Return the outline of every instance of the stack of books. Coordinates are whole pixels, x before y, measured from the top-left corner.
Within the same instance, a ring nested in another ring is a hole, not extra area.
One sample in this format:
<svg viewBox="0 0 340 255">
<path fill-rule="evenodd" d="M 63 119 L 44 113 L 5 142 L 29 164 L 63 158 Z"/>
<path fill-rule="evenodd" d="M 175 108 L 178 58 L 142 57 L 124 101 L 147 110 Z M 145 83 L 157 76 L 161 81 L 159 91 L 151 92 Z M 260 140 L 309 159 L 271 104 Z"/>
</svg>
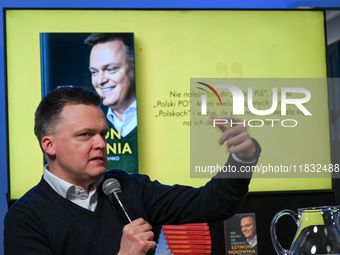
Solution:
<svg viewBox="0 0 340 255">
<path fill-rule="evenodd" d="M 201 255 L 211 254 L 211 237 L 209 227 L 207 223 L 194 223 L 196 224 L 172 225 L 163 225 L 161 230 L 155 252 L 155 255 L 171 255 L 192 254 Z"/>
</svg>

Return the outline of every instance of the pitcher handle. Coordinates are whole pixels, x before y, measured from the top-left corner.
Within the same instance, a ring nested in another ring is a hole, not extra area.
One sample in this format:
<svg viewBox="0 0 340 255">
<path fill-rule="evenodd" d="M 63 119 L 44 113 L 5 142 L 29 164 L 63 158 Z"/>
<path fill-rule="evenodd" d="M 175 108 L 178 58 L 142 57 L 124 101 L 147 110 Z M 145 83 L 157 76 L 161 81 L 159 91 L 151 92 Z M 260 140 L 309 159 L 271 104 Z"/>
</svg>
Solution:
<svg viewBox="0 0 340 255">
<path fill-rule="evenodd" d="M 340 234 L 340 206 L 336 206 L 337 211 L 338 209 L 336 216 L 336 221 L 335 222 L 337 223 L 335 224 L 338 231 Z"/>
<path fill-rule="evenodd" d="M 277 238 L 276 231 L 277 223 L 280 217 L 286 215 L 290 215 L 295 221 L 298 227 L 298 214 L 291 210 L 287 209 L 286 209 L 277 213 L 274 217 L 272 221 L 270 230 L 271 234 L 271 238 L 274 248 L 278 255 L 288 255 L 292 253 L 290 250 L 283 249 Z"/>
</svg>

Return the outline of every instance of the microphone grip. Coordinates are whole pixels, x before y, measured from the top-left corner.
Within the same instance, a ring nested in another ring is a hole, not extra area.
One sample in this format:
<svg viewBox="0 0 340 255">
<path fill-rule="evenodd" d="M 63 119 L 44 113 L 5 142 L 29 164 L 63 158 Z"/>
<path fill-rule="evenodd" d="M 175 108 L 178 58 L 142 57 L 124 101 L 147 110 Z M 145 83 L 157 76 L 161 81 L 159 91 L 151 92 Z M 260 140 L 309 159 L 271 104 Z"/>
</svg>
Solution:
<svg viewBox="0 0 340 255">
<path fill-rule="evenodd" d="M 113 192 L 112 192 L 109 197 L 111 201 L 112 202 L 119 213 L 125 224 L 129 224 L 131 222 L 136 219 L 136 218 L 127 205 L 126 200 L 123 194 L 120 190 L 118 190 Z M 145 254 L 148 255 L 152 255 L 154 254 L 154 250 L 150 250 Z"/>
<path fill-rule="evenodd" d="M 131 222 L 136 219 L 136 218 L 127 205 L 126 200 L 123 194 L 120 190 L 119 190 L 111 193 L 109 197 L 111 201 L 112 202 L 119 213 L 125 224 L 127 224 Z"/>
</svg>

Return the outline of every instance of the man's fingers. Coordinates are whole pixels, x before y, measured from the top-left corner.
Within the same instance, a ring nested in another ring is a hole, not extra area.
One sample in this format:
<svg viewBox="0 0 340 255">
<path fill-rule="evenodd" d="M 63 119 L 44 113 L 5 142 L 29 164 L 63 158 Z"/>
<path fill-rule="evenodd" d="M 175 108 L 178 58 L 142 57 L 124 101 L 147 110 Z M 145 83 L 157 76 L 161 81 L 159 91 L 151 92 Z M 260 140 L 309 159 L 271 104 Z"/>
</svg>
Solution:
<svg viewBox="0 0 340 255">
<path fill-rule="evenodd" d="M 132 221 L 132 222 L 127 225 L 136 226 L 137 226 L 147 223 L 143 218 L 139 218 Z"/>
<path fill-rule="evenodd" d="M 223 132 L 219 140 L 220 146 L 226 142 L 227 148 L 228 153 L 241 153 L 242 156 L 248 157 L 252 156 L 255 151 L 255 147 L 253 142 L 249 135 L 245 122 L 242 122 L 241 120 L 230 117 L 217 118 L 214 116 L 210 116 L 215 126 L 217 126 Z"/>
<path fill-rule="evenodd" d="M 234 125 L 236 126 L 229 127 L 224 131 L 219 140 L 219 144 L 222 145 L 222 144 L 230 139 L 235 138 L 240 138 L 238 137 L 241 133 L 245 133 L 242 135 L 247 136 L 248 136 L 247 130 L 246 127 L 245 127 L 241 125 Z M 229 146 L 227 147 L 232 147 L 230 146 Z"/>
<path fill-rule="evenodd" d="M 214 126 L 218 127 L 223 133 L 226 129 L 228 129 L 229 125 L 229 121 L 231 118 L 232 117 L 216 118 L 215 116 L 211 116 L 211 120 L 213 121 Z"/>
<path fill-rule="evenodd" d="M 244 124 L 241 120 L 233 118 L 228 116 L 220 118 L 216 118 L 215 116 L 211 116 L 211 120 L 213 121 L 213 125 L 217 127 L 223 132 L 234 126 L 241 125 L 242 123 L 244 127 Z"/>
<path fill-rule="evenodd" d="M 154 249 L 156 246 L 156 242 L 153 241 L 154 234 L 151 230 L 152 228 L 150 224 L 143 219 L 139 218 L 124 226 L 123 231 L 123 237 L 122 235 L 120 254 L 138 255 L 145 254 L 151 249 Z"/>
<path fill-rule="evenodd" d="M 147 250 L 148 251 L 152 249 L 155 249 L 156 245 L 156 242 L 154 241 L 148 241 L 148 245 Z"/>
<path fill-rule="evenodd" d="M 250 147 L 252 146 L 253 142 L 251 138 L 246 138 L 245 140 L 240 143 L 239 143 L 235 145 L 230 146 L 232 147 L 228 147 L 227 151 L 230 153 L 236 153 L 245 151 Z M 251 156 L 250 154 L 249 156 Z"/>
<path fill-rule="evenodd" d="M 139 218 L 126 225 L 125 226 L 123 230 L 124 232 L 124 229 L 129 232 L 132 231 L 133 233 L 138 232 L 142 232 L 151 231 L 152 227 L 150 224 L 143 219 L 141 218 Z"/>
</svg>

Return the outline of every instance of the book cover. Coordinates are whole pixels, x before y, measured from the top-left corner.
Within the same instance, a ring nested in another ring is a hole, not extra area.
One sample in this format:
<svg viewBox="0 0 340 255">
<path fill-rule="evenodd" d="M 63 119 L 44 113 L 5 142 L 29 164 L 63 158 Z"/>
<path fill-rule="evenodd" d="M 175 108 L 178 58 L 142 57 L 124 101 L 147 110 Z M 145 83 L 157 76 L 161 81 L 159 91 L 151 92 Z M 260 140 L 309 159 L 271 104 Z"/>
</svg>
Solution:
<svg viewBox="0 0 340 255">
<path fill-rule="evenodd" d="M 137 108 L 135 82 L 134 42 L 133 33 L 40 33 L 41 66 L 42 96 L 60 86 L 82 86 L 94 90 L 104 98 L 102 106 L 109 127 L 109 131 L 106 137 L 107 147 L 108 165 L 107 170 L 116 169 L 120 169 L 130 173 L 138 172 L 137 122 Z"/>
<path fill-rule="evenodd" d="M 224 221 L 226 255 L 235 254 L 258 255 L 257 247 L 257 243 L 256 222 L 255 213 L 248 213 L 246 214 L 237 214 L 228 220 Z"/>
</svg>

